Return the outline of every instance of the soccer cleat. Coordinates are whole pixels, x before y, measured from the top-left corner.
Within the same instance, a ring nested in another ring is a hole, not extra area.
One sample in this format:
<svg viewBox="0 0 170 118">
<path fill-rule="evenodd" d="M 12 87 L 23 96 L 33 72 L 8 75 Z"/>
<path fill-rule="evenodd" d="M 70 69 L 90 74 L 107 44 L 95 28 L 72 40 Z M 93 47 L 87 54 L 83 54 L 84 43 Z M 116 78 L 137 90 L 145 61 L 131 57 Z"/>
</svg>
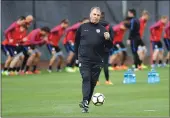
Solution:
<svg viewBox="0 0 170 118">
<path fill-rule="evenodd" d="M 120 67 L 124 70 L 127 70 L 129 68 L 125 65 L 123 65 Z"/>
<path fill-rule="evenodd" d="M 30 71 L 26 71 L 25 74 L 30 75 L 34 74 L 34 73 Z"/>
<path fill-rule="evenodd" d="M 79 67 L 74 67 L 76 71 L 79 71 Z"/>
<path fill-rule="evenodd" d="M 142 66 L 138 66 L 138 70 L 142 70 L 143 69 Z"/>
<path fill-rule="evenodd" d="M 82 111 L 82 113 L 88 113 L 88 109 L 87 108 L 83 108 Z"/>
<path fill-rule="evenodd" d="M 4 71 L 3 74 L 3 75 L 8 76 L 9 74 L 9 72 L 8 71 Z"/>
<path fill-rule="evenodd" d="M 20 75 L 24 75 L 25 74 L 24 71 L 20 71 L 19 74 Z"/>
<path fill-rule="evenodd" d="M 57 72 L 62 72 L 62 69 L 56 69 Z"/>
<path fill-rule="evenodd" d="M 111 67 L 108 67 L 109 70 L 113 70 L 113 67 L 109 66 Z"/>
<path fill-rule="evenodd" d="M 113 85 L 113 83 L 109 80 L 110 81 L 105 81 L 105 84 L 108 85 Z"/>
<path fill-rule="evenodd" d="M 14 76 L 15 74 L 16 73 L 12 71 L 10 72 L 9 73 L 10 76 Z"/>
<path fill-rule="evenodd" d="M 141 65 L 143 69 L 147 69 L 148 67 L 145 65 L 143 64 Z"/>
<path fill-rule="evenodd" d="M 36 74 L 40 74 L 42 72 L 38 70 L 36 70 L 32 73 Z"/>
<path fill-rule="evenodd" d="M 113 70 L 121 70 L 121 67 L 119 66 L 115 66 L 117 67 L 113 67 Z"/>
<path fill-rule="evenodd" d="M 51 69 L 47 69 L 48 72 L 51 73 L 52 73 L 52 70 Z"/>
<path fill-rule="evenodd" d="M 139 71 L 139 69 L 138 68 L 134 68 L 134 71 Z"/>
<path fill-rule="evenodd" d="M 76 72 L 76 70 L 70 67 L 67 67 L 65 68 L 66 72 Z"/>
<path fill-rule="evenodd" d="M 152 63 L 151 68 L 155 68 L 156 66 L 157 65 L 153 64 Z"/>
<path fill-rule="evenodd" d="M 101 82 L 97 81 L 96 85 L 100 85 L 100 83 Z"/>
<path fill-rule="evenodd" d="M 88 113 L 88 107 L 89 109 L 88 105 L 88 101 L 87 100 L 83 100 L 83 101 L 79 103 L 79 107 L 82 108 L 82 113 Z"/>
</svg>

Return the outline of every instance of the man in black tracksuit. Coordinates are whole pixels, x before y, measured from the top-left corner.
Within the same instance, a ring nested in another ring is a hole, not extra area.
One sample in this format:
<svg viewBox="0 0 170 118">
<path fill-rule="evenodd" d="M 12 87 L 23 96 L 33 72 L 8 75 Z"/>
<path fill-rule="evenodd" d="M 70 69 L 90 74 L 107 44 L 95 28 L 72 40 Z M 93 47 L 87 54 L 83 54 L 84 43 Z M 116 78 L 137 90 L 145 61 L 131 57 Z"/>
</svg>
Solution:
<svg viewBox="0 0 170 118">
<path fill-rule="evenodd" d="M 136 70 L 138 70 L 138 67 L 140 67 L 142 62 L 139 58 L 139 56 L 137 52 L 138 48 L 138 46 L 142 45 L 140 46 L 144 45 L 143 44 L 140 38 L 140 32 L 139 34 L 140 27 L 140 23 L 138 19 L 137 17 L 136 19 L 136 10 L 134 9 L 129 9 L 128 12 L 128 16 L 130 21 L 129 30 L 130 28 L 129 38 L 127 42 L 129 44 L 130 44 L 134 59 L 135 69 Z"/>
<path fill-rule="evenodd" d="M 109 34 L 106 30 L 99 22 L 101 14 L 100 8 L 98 7 L 94 7 L 91 9 L 90 16 L 90 22 L 88 23 L 86 23 L 80 26 L 77 31 L 75 41 L 75 52 L 77 59 L 78 57 L 80 71 L 82 78 L 82 86 L 83 100 L 79 105 L 82 109 L 83 114 L 88 112 L 88 105 L 90 101 L 99 76 L 103 65 L 104 60 L 103 59 L 105 51 L 104 53 L 105 46 L 106 47 L 111 47 L 112 43 L 110 39 L 110 35 Z"/>
</svg>

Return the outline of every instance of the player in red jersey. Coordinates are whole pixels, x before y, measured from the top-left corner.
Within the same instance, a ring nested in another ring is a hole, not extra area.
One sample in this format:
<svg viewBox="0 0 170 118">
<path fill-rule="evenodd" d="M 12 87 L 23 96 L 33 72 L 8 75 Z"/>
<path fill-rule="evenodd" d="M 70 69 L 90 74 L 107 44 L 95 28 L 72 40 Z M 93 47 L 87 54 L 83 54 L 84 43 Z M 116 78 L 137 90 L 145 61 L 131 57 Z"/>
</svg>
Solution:
<svg viewBox="0 0 170 118">
<path fill-rule="evenodd" d="M 48 72 L 52 72 L 52 66 L 56 59 L 57 58 L 58 58 L 57 63 L 57 71 L 60 71 L 62 65 L 64 65 L 64 59 L 63 54 L 60 48 L 59 47 L 59 42 L 61 38 L 65 32 L 65 31 L 69 24 L 69 21 L 67 19 L 63 19 L 65 20 L 62 20 L 60 24 L 51 30 L 48 41 L 47 47 L 52 56 L 50 60 L 49 65 Z"/>
<path fill-rule="evenodd" d="M 23 37 L 23 42 L 24 48 L 30 55 L 27 61 L 25 72 L 27 74 L 40 73 L 40 72 L 36 70 L 38 62 L 39 62 L 41 54 L 39 50 L 35 47 L 39 46 L 43 46 L 42 45 L 47 43 L 48 41 L 48 36 L 50 32 L 50 29 L 47 27 L 41 27 L 43 28 L 39 28 L 32 31 L 24 38 Z M 33 70 L 31 71 L 29 71 L 29 69 L 31 65 L 33 66 Z"/>
<path fill-rule="evenodd" d="M 150 38 L 152 45 L 153 50 L 152 59 L 152 67 L 156 67 L 155 66 L 157 59 L 159 62 L 158 66 L 164 66 L 161 64 L 163 64 L 162 62 L 163 58 L 163 51 L 164 53 L 161 41 L 163 30 L 167 21 L 168 21 L 168 17 L 166 16 L 162 16 L 160 20 L 150 27 Z"/>
<path fill-rule="evenodd" d="M 15 43 L 16 46 L 15 49 L 16 54 L 14 56 L 10 64 L 9 68 L 8 72 L 9 70 L 9 75 L 17 75 L 20 69 L 20 67 L 23 61 L 24 57 L 22 50 L 21 42 L 24 37 L 26 36 L 27 32 L 27 28 L 28 28 L 26 24 L 22 25 L 21 25 L 19 29 L 18 29 L 16 34 L 18 35 L 18 36 L 14 43 Z"/>
<path fill-rule="evenodd" d="M 8 74 L 8 71 L 6 71 L 10 68 L 8 68 L 10 63 L 11 62 L 14 55 L 14 50 L 16 49 L 14 49 L 16 46 L 12 44 L 16 41 L 13 41 L 19 36 L 16 34 L 16 30 L 18 30 L 20 26 L 24 24 L 25 22 L 25 18 L 24 16 L 20 16 L 20 18 L 9 26 L 5 31 L 4 34 L 5 32 L 5 40 L 3 41 L 1 46 L 2 50 L 4 50 L 5 53 L 7 57 L 7 61 L 6 59 L 4 69 L 2 74 L 4 73 Z"/>
<path fill-rule="evenodd" d="M 166 58 L 166 64 L 169 65 L 170 55 L 170 20 L 165 28 L 164 33 L 164 42 L 168 52 Z"/>
<path fill-rule="evenodd" d="M 142 15 L 139 20 L 140 24 L 140 31 L 139 29 L 140 34 L 140 38 L 143 39 L 144 30 L 145 30 L 147 22 L 149 19 L 149 12 L 145 10 L 142 12 Z M 142 39 L 143 46 L 139 46 L 138 49 L 138 53 L 139 57 L 142 62 L 141 66 L 143 69 L 148 67 L 144 65 L 143 62 L 147 51 L 146 47 L 143 42 L 143 41 Z"/>
<path fill-rule="evenodd" d="M 114 65 L 113 70 L 127 69 L 127 66 L 124 65 L 124 63 L 126 59 L 127 55 L 126 53 L 126 49 L 123 43 L 123 38 L 125 34 L 126 30 L 127 32 L 126 20 L 124 20 L 124 21 L 114 26 L 113 27 L 114 34 L 113 41 L 113 46 L 111 54 L 112 52 L 112 54 L 110 58 L 110 62 L 108 62 L 112 65 Z M 119 62 L 121 66 L 122 67 L 117 66 L 117 62 Z"/>
</svg>

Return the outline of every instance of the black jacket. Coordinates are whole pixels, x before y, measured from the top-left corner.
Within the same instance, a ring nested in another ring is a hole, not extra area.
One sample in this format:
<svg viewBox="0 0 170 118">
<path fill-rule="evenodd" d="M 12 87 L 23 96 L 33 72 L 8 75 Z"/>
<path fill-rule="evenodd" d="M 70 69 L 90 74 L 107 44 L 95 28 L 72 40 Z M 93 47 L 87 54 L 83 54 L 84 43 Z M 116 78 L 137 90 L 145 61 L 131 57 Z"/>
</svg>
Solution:
<svg viewBox="0 0 170 118">
<path fill-rule="evenodd" d="M 104 32 L 106 32 L 106 29 L 102 25 L 98 23 L 99 24 L 94 24 L 89 22 L 84 24 L 79 27 L 76 33 L 75 44 L 75 50 L 76 58 L 78 58 L 79 62 L 99 63 L 103 63 L 103 58 L 105 51 L 105 47 L 109 47 L 110 48 L 112 47 L 112 43 L 111 39 L 107 40 L 105 40 L 104 36 Z"/>
</svg>

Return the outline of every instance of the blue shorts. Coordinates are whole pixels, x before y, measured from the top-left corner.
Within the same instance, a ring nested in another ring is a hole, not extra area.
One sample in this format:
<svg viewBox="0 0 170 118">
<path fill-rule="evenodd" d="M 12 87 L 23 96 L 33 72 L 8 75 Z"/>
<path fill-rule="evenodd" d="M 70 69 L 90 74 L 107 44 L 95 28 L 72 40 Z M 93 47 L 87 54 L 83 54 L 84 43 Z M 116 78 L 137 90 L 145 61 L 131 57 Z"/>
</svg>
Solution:
<svg viewBox="0 0 170 118">
<path fill-rule="evenodd" d="M 12 57 L 16 55 L 17 54 L 16 47 L 17 46 L 6 45 L 6 49 L 8 50 L 10 56 Z"/>
<path fill-rule="evenodd" d="M 113 46 L 110 50 L 109 55 L 117 54 L 119 52 L 118 48 L 114 45 Z"/>
<path fill-rule="evenodd" d="M 164 42 L 166 47 L 169 52 L 170 50 L 170 39 L 164 38 Z"/>
<path fill-rule="evenodd" d="M 163 47 L 161 41 L 157 41 L 159 42 L 152 41 L 152 46 L 153 50 L 158 49 L 159 50 L 163 50 Z"/>
<path fill-rule="evenodd" d="M 1 49 L 3 53 L 7 56 L 9 55 L 9 52 L 6 45 L 1 44 Z"/>
<path fill-rule="evenodd" d="M 75 51 L 75 46 L 70 44 L 71 43 L 67 43 L 64 45 L 67 52 L 68 54 L 70 51 L 73 52 Z"/>
<path fill-rule="evenodd" d="M 58 46 L 54 46 L 50 44 L 47 44 L 47 47 L 51 55 L 53 50 L 57 52 L 60 52 L 61 50 Z"/>
</svg>

